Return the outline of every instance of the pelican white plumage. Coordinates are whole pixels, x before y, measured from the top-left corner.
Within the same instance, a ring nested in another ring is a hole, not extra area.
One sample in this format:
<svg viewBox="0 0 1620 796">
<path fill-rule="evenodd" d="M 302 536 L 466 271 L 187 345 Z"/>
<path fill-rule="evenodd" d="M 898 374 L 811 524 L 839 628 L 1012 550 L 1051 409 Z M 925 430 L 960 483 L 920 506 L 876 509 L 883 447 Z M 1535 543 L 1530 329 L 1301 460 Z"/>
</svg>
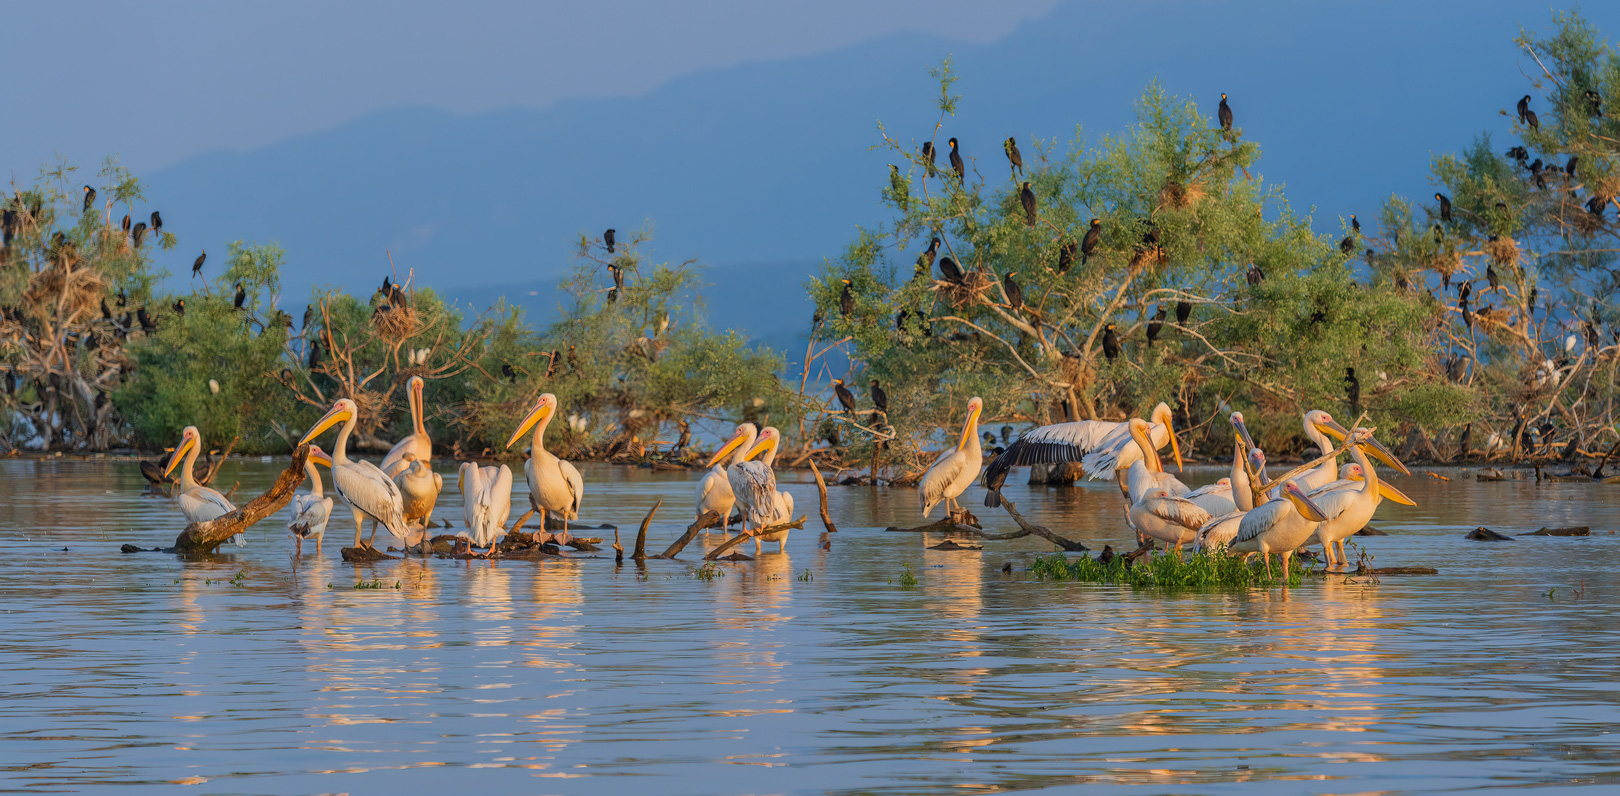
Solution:
<svg viewBox="0 0 1620 796">
<path fill-rule="evenodd" d="M 1134 439 L 1138 439 L 1148 450 L 1146 457 L 1132 461 L 1126 475 L 1127 496 L 1133 505 L 1143 499 L 1150 490 L 1164 489 L 1173 497 L 1185 496 L 1192 490 L 1173 475 L 1165 471 L 1156 449 L 1152 449 L 1149 437 L 1151 425 L 1140 418 L 1131 418 L 1127 423 L 1128 434 Z"/>
<path fill-rule="evenodd" d="M 1302 425 L 1306 437 L 1316 444 L 1323 456 L 1333 451 L 1334 440 L 1345 440 L 1351 433 L 1335 421 L 1327 411 L 1313 409 L 1304 413 Z M 1308 471 L 1295 480 L 1308 493 L 1335 480 L 1338 475 L 1338 466 L 1335 460 L 1328 460 Z M 1410 475 L 1409 469 L 1397 460 L 1385 446 L 1369 437 L 1363 444 L 1374 457 L 1404 474 Z M 1281 496 L 1275 488 L 1270 496 L 1274 498 Z"/>
<path fill-rule="evenodd" d="M 1124 475 L 1132 463 L 1142 459 L 1141 447 L 1130 437 L 1126 422 L 1085 420 L 1047 425 L 1026 431 L 989 465 L 985 473 L 986 484 L 1013 466 L 1078 462 L 1089 478 L 1098 480 L 1119 479 L 1124 490 Z M 1179 470 L 1181 459 L 1172 426 L 1172 409 L 1162 401 L 1149 413 L 1152 426 L 1149 436 L 1155 451 L 1170 444 Z"/>
<path fill-rule="evenodd" d="M 419 376 L 412 376 L 407 383 L 407 397 L 412 419 L 413 431 L 397 443 L 384 458 L 380 467 L 389 477 L 395 477 L 410 467 L 405 454 L 413 454 L 417 460 L 431 466 L 432 452 L 432 443 L 425 427 L 425 408 L 424 399 L 425 381 Z"/>
<path fill-rule="evenodd" d="M 480 467 L 473 462 L 461 464 L 458 481 L 463 500 L 463 515 L 465 528 L 456 535 L 466 538 L 473 547 L 487 546 L 484 556 L 492 554 L 496 543 L 506 532 L 505 524 L 510 514 L 513 476 L 509 467 L 503 464 L 498 467 Z"/>
<path fill-rule="evenodd" d="M 1146 457 L 1131 464 L 1128 479 L 1129 494 L 1132 498 L 1128 516 L 1130 525 L 1139 535 L 1161 541 L 1177 549 L 1183 544 L 1193 540 L 1199 527 L 1211 520 L 1210 512 L 1185 497 L 1190 491 L 1183 483 L 1163 470 L 1157 451 L 1151 447 L 1149 436 L 1150 424 L 1139 418 L 1131 418 L 1127 423 L 1128 433 L 1145 449 Z"/>
<path fill-rule="evenodd" d="M 1236 511 L 1232 478 L 1223 476 L 1215 482 L 1193 490 L 1182 496 L 1200 506 L 1214 518 Z"/>
<path fill-rule="evenodd" d="M 182 473 L 175 498 L 182 513 L 189 522 L 206 522 L 236 510 L 235 506 L 218 491 L 199 484 L 194 479 L 194 463 L 202 448 L 200 433 L 195 426 L 187 426 L 182 433 L 182 439 L 171 456 L 164 474 L 165 478 L 183 461 Z M 231 538 L 238 547 L 246 546 L 245 537 L 240 533 Z"/>
<path fill-rule="evenodd" d="M 710 467 L 698 484 L 696 492 L 696 516 L 701 516 L 707 511 L 713 510 L 721 515 L 724 531 L 729 531 L 729 523 L 736 499 L 728 477 L 728 466 L 745 459 L 747 453 L 753 448 L 758 434 L 756 426 L 751 422 L 737 425 L 733 436 L 723 448 L 724 454 L 730 456 L 730 461 L 722 461 L 723 456 L 717 455 Z"/>
<path fill-rule="evenodd" d="M 733 468 L 727 475 L 736 478 L 745 475 L 748 479 L 747 487 L 754 492 L 756 520 L 755 530 L 791 522 L 793 518 L 794 502 L 791 494 L 783 490 L 778 490 L 773 467 L 780 443 L 780 431 L 774 427 L 767 427 L 760 431 L 757 442 L 743 457 L 743 464 L 760 466 L 753 468 Z M 754 534 L 756 552 L 762 541 L 776 541 L 779 545 L 779 551 L 785 552 L 785 545 L 790 529 L 784 529 L 767 534 Z M 740 481 L 732 480 L 733 492 L 737 493 Z M 762 469 L 764 475 L 762 483 L 759 473 Z"/>
<path fill-rule="evenodd" d="M 538 540 L 548 540 L 560 545 L 570 542 L 567 522 L 578 518 L 583 495 L 583 480 L 578 470 L 570 463 L 560 459 L 546 450 L 543 441 L 544 434 L 558 408 L 558 400 L 554 394 L 546 393 L 539 397 L 534 407 L 522 421 L 505 446 L 507 450 L 532 428 L 531 455 L 524 468 L 529 489 L 530 510 L 512 527 L 515 531 L 537 511 L 541 518 L 541 532 L 535 535 Z M 564 528 L 560 534 L 553 534 L 545 526 L 550 512 L 562 516 Z"/>
<path fill-rule="evenodd" d="M 1229 512 L 1214 514 L 1214 518 L 1199 528 L 1196 536 L 1195 549 L 1204 550 L 1227 546 L 1237 535 L 1242 517 L 1256 506 L 1255 502 L 1251 472 L 1261 479 L 1266 460 L 1260 448 L 1254 447 L 1246 429 L 1242 424 L 1241 414 L 1234 412 L 1231 417 L 1239 433 L 1235 438 L 1232 468 L 1230 478 L 1233 509 Z M 1249 467 L 1245 467 L 1245 456 L 1248 460 Z"/>
<path fill-rule="evenodd" d="M 304 436 L 298 444 L 305 444 L 333 426 L 342 423 L 331 456 L 335 490 L 353 512 L 355 531 L 354 547 L 361 548 L 362 524 L 369 519 L 372 533 L 363 546 L 370 547 L 378 525 L 382 525 L 407 548 L 421 541 L 425 531 L 412 532 L 405 524 L 403 516 L 403 498 L 397 485 L 381 469 L 367 461 L 354 461 L 347 457 L 347 442 L 357 422 L 358 408 L 352 399 L 342 398 Z"/>
<path fill-rule="evenodd" d="M 333 463 L 331 458 L 317 446 L 311 446 L 304 467 L 306 477 L 310 483 L 309 493 L 294 495 L 292 502 L 292 518 L 286 525 L 296 544 L 295 554 L 301 555 L 301 542 L 312 537 L 316 540 L 318 556 L 322 551 L 325 529 L 333 507 L 333 499 L 324 495 L 322 481 L 316 465 L 321 464 L 331 468 Z"/>
<path fill-rule="evenodd" d="M 430 524 L 437 498 L 442 490 L 442 476 L 434 471 L 412 451 L 406 453 L 403 459 L 404 466 L 392 477 L 402 494 L 403 504 L 403 515 L 407 524 L 421 524 L 425 530 Z"/>
<path fill-rule="evenodd" d="M 1294 552 L 1309 539 L 1325 516 L 1322 511 L 1306 494 L 1297 482 L 1290 480 L 1281 486 L 1282 499 L 1273 499 L 1244 514 L 1239 523 L 1238 531 L 1229 546 L 1234 552 L 1259 553 L 1265 557 L 1267 575 L 1271 574 L 1270 553 L 1281 553 L 1284 582 L 1288 578 L 1290 561 Z"/>
<path fill-rule="evenodd" d="M 1347 566 L 1347 557 L 1343 549 L 1344 540 L 1366 526 L 1384 497 L 1408 505 L 1416 505 L 1408 497 L 1380 479 L 1364 452 L 1362 444 L 1351 444 L 1349 453 L 1355 461 L 1344 468 L 1343 479 L 1331 483 L 1309 493 L 1309 497 L 1321 510 L 1326 518 L 1316 527 L 1313 538 L 1322 543 L 1330 568 Z M 1370 439 L 1370 431 L 1357 428 L 1353 440 Z"/>
<path fill-rule="evenodd" d="M 958 444 L 942 453 L 923 475 L 919 484 L 919 500 L 924 517 L 930 516 L 933 508 L 941 503 L 946 503 L 948 517 L 962 509 L 956 500 L 978 477 L 983 457 L 981 445 L 977 429 L 982 412 L 983 400 L 974 396 L 968 403 L 966 416 Z"/>
</svg>

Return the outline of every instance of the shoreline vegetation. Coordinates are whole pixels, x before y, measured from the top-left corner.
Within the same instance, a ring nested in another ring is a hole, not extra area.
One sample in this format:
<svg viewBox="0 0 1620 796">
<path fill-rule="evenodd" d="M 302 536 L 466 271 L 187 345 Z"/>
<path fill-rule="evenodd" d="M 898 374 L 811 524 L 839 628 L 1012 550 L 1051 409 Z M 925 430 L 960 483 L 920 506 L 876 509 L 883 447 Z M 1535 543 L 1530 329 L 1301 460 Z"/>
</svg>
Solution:
<svg viewBox="0 0 1620 796">
<path fill-rule="evenodd" d="M 1282 456 L 1307 448 L 1297 420 L 1305 409 L 1325 408 L 1387 430 L 1402 460 L 1440 464 L 1535 464 L 1591 472 L 1619 448 L 1620 289 L 1620 119 L 1620 58 L 1577 13 L 1515 39 L 1531 68 L 1527 86 L 1501 87 L 1516 139 L 1498 143 L 1487 135 L 1431 163 L 1435 195 L 1420 202 L 1397 196 L 1321 236 L 1258 171 L 1260 148 L 1243 130 L 1243 110 L 1267 99 L 1223 95 L 1215 118 L 1150 84 L 1131 129 L 1071 140 L 957 141 L 952 122 L 970 112 L 948 60 L 935 69 L 937 117 L 879 126 L 874 148 L 890 154 L 890 173 L 873 176 L 887 210 L 804 284 L 817 306 L 801 352 L 776 352 L 706 324 L 699 265 L 646 262 L 647 230 L 578 239 L 573 270 L 557 287 L 561 318 L 537 329 L 504 302 L 475 315 L 393 269 L 369 296 L 316 286 L 301 300 L 282 295 L 279 248 L 238 241 L 166 283 L 150 255 L 181 246 L 136 178 L 110 158 L 93 178 L 62 162 L 3 197 L 5 246 L 0 252 L 0 444 L 15 455 L 163 449 L 185 425 L 197 425 L 210 448 L 235 441 L 235 455 L 284 454 L 335 398 L 352 398 L 360 409 L 354 444 L 364 453 L 384 453 L 410 424 L 403 387 L 413 375 L 426 380 L 427 426 L 452 459 L 499 457 L 502 435 L 542 391 L 559 397 L 556 452 L 570 459 L 689 468 L 698 462 L 697 442 L 737 421 L 783 429 L 782 468 L 819 464 L 892 484 L 915 480 L 971 395 L 984 397 L 986 448 L 1009 444 L 1025 426 L 1084 419 L 1121 420 L 1167 398 L 1190 448 L 1217 462 L 1229 443 L 1214 420 L 1239 409 L 1264 430 L 1259 445 Z M 1074 480 L 1072 471 L 1037 475 L 1051 484 Z"/>
</svg>

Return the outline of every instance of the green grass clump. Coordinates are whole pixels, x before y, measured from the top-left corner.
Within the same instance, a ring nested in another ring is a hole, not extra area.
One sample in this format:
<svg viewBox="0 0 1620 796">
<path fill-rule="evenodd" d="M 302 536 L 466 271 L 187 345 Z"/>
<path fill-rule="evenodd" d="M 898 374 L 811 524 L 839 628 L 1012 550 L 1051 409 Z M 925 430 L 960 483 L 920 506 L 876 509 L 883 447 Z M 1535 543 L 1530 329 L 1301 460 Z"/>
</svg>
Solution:
<svg viewBox="0 0 1620 796">
<path fill-rule="evenodd" d="M 1296 561 L 1285 584 L 1282 579 L 1280 562 L 1273 562 L 1272 575 L 1268 577 L 1264 564 L 1258 557 L 1249 564 L 1240 556 L 1216 550 L 1212 553 L 1164 553 L 1141 559 L 1128 567 L 1124 556 L 1116 556 L 1106 564 L 1088 555 L 1073 560 L 1060 553 L 1037 557 L 1029 570 L 1035 577 L 1048 580 L 1130 585 L 1134 587 L 1170 589 L 1197 589 L 1219 587 L 1264 588 L 1282 585 L 1294 586 L 1300 584 L 1305 567 Z"/>
</svg>

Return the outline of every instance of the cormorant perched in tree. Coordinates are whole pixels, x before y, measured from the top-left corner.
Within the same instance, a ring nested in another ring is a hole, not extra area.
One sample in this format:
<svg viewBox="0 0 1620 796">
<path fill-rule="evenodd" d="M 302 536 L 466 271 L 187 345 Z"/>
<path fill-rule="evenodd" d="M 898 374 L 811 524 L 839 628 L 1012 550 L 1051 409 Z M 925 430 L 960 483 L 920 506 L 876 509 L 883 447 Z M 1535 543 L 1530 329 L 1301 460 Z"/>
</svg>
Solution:
<svg viewBox="0 0 1620 796">
<path fill-rule="evenodd" d="M 1529 291 L 1527 306 L 1527 312 L 1528 316 L 1533 317 L 1534 315 L 1538 294 L 1538 289 L 1533 287 Z"/>
<path fill-rule="evenodd" d="M 122 220 L 122 231 L 127 234 L 131 231 L 131 218 L 129 214 L 126 214 Z"/>
<path fill-rule="evenodd" d="M 320 341 L 318 339 L 310 341 L 308 357 L 308 370 L 315 371 L 320 363 Z"/>
<path fill-rule="evenodd" d="M 940 243 L 940 238 L 933 237 L 928 248 L 918 256 L 916 263 L 916 276 L 920 277 L 932 273 L 932 268 Z"/>
<path fill-rule="evenodd" d="M 894 328 L 898 331 L 904 331 L 904 324 L 909 315 L 909 310 L 905 308 L 901 308 L 899 312 L 895 315 Z"/>
<path fill-rule="evenodd" d="M 1603 116 L 1601 109 L 1601 96 L 1596 92 L 1590 89 L 1586 89 L 1583 93 L 1592 114 L 1600 118 Z"/>
<path fill-rule="evenodd" d="M 1146 329 L 1146 335 L 1149 347 L 1155 342 L 1159 335 L 1164 321 L 1168 313 L 1166 305 L 1160 304 L 1155 315 L 1153 316 Z"/>
<path fill-rule="evenodd" d="M 86 184 L 83 188 L 84 193 L 83 206 L 83 212 L 89 212 L 93 205 L 97 196 L 97 190 Z"/>
<path fill-rule="evenodd" d="M 1024 181 L 1020 195 L 1020 200 L 1026 215 L 1025 225 L 1033 228 L 1036 224 L 1037 214 L 1037 203 L 1035 194 L 1031 188 L 1031 182 Z"/>
<path fill-rule="evenodd" d="M 1350 220 L 1353 233 L 1357 234 L 1361 234 L 1361 225 L 1355 214 L 1351 214 Z"/>
<path fill-rule="evenodd" d="M 898 166 L 894 164 L 890 164 L 891 193 L 898 207 L 903 211 L 907 209 L 909 193 L 901 176 L 898 170 Z"/>
<path fill-rule="evenodd" d="M 1439 223 L 1433 224 L 1433 235 L 1434 241 L 1437 247 L 1441 246 L 1444 241 L 1444 231 L 1442 227 Z"/>
<path fill-rule="evenodd" d="M 141 246 L 148 227 L 145 222 L 140 222 L 135 224 L 131 230 L 131 234 L 133 245 L 137 248 Z"/>
<path fill-rule="evenodd" d="M 1346 367 L 1344 381 L 1349 409 L 1349 416 L 1353 418 L 1359 418 L 1361 414 L 1361 402 L 1359 381 L 1353 367 Z"/>
<path fill-rule="evenodd" d="M 1007 298 L 1009 306 L 1012 310 L 1019 310 L 1023 308 L 1024 304 L 1024 297 L 1022 289 L 1013 278 L 1016 272 L 1009 271 L 1003 278 L 1003 288 Z"/>
<path fill-rule="evenodd" d="M 1403 292 L 1407 290 L 1409 286 L 1406 274 L 1404 271 L 1397 271 L 1394 276 L 1394 278 L 1397 289 Z"/>
<path fill-rule="evenodd" d="M 502 375 L 507 378 L 510 384 L 517 384 L 518 375 L 509 363 L 503 363 L 501 367 Z"/>
<path fill-rule="evenodd" d="M 1100 219 L 1092 218 L 1089 227 L 1082 241 L 1080 249 L 1082 256 L 1081 265 L 1086 265 L 1090 256 L 1094 253 L 1100 244 Z"/>
<path fill-rule="evenodd" d="M 1342 254 L 1349 256 L 1355 247 L 1354 235 L 1350 235 L 1342 239 L 1339 245 Z"/>
<path fill-rule="evenodd" d="M 609 254 L 616 253 L 616 229 L 610 228 L 603 233 L 603 240 Z"/>
<path fill-rule="evenodd" d="M 156 331 L 156 325 L 150 317 L 144 307 L 138 307 L 136 313 L 138 320 L 144 332 L 151 333 Z"/>
<path fill-rule="evenodd" d="M 1178 324 L 1184 325 L 1188 321 L 1194 305 L 1187 301 L 1183 300 L 1177 302 L 1176 309 L 1176 319 Z"/>
<path fill-rule="evenodd" d="M 1497 290 L 1499 286 L 1498 276 L 1492 265 L 1488 263 L 1485 275 L 1489 285 L 1492 290 Z"/>
<path fill-rule="evenodd" d="M 1588 348 L 1594 352 L 1601 347 L 1600 340 L 1592 321 L 1583 322 L 1584 331 Z"/>
<path fill-rule="evenodd" d="M 1574 177 L 1576 176 L 1576 168 L 1580 157 L 1572 155 L 1565 166 L 1565 172 L 1567 176 Z"/>
<path fill-rule="evenodd" d="M 844 411 L 850 414 L 854 414 L 856 407 L 855 398 L 852 392 L 846 387 L 841 379 L 834 379 L 833 381 L 835 394 Z"/>
<path fill-rule="evenodd" d="M 1539 130 L 1539 120 L 1537 114 L 1532 110 L 1526 110 L 1524 117 L 1525 122 L 1533 129 Z"/>
<path fill-rule="evenodd" d="M 926 141 L 922 143 L 921 153 L 927 164 L 931 169 L 937 165 L 936 153 L 932 141 Z"/>
<path fill-rule="evenodd" d="M 1441 193 L 1435 192 L 1435 198 L 1439 203 L 1441 220 L 1449 223 L 1452 219 L 1452 204 L 1448 197 Z"/>
<path fill-rule="evenodd" d="M 879 411 L 883 413 L 886 419 L 889 405 L 887 393 L 880 386 L 878 380 L 874 379 L 870 381 L 870 394 L 875 407 Z"/>
<path fill-rule="evenodd" d="M 839 304 L 841 316 L 846 318 L 853 314 L 855 306 L 855 301 L 852 290 L 852 284 L 851 280 L 843 279 L 844 286 L 841 292 L 839 300 Z"/>
<path fill-rule="evenodd" d="M 173 311 L 178 315 L 183 317 L 185 313 L 185 304 L 184 299 L 177 299 L 175 303 L 172 306 Z"/>
<path fill-rule="evenodd" d="M 192 268 L 192 272 L 194 277 L 199 275 L 206 259 L 206 250 L 204 249 L 198 257 L 194 261 Z"/>
<path fill-rule="evenodd" d="M 1471 330 L 1472 322 L 1472 315 L 1467 295 L 1463 295 L 1459 300 L 1459 309 L 1461 316 L 1466 328 Z"/>
<path fill-rule="evenodd" d="M 1375 251 L 1369 247 L 1364 253 L 1364 261 L 1369 268 L 1374 266 L 1375 262 Z"/>
<path fill-rule="evenodd" d="M 1517 161 L 1519 166 L 1523 167 L 1529 156 L 1528 150 L 1522 146 L 1516 146 L 1509 149 L 1506 154 Z"/>
<path fill-rule="evenodd" d="M 1256 264 L 1251 264 L 1248 269 L 1246 275 L 1246 281 L 1249 286 L 1256 286 L 1265 280 L 1265 275 L 1262 269 Z"/>
<path fill-rule="evenodd" d="M 961 285 L 965 283 L 965 274 L 951 257 L 943 257 L 939 259 L 940 270 L 944 280 L 945 281 L 954 285 Z"/>
<path fill-rule="evenodd" d="M 1517 102 L 1517 112 L 1519 120 L 1522 123 L 1526 121 L 1527 114 L 1529 113 L 1529 104 L 1532 98 L 1528 93 Z"/>
<path fill-rule="evenodd" d="M 1065 241 L 1060 247 L 1058 264 L 1057 265 L 1057 273 L 1060 275 L 1066 274 L 1072 266 L 1074 258 L 1078 248 L 1076 243 L 1072 241 Z"/>
<path fill-rule="evenodd" d="M 1119 339 L 1116 332 L 1114 324 L 1110 323 L 1105 326 L 1105 331 L 1103 337 L 1103 349 L 1106 359 L 1111 362 L 1117 359 L 1121 352 L 1121 347 Z"/>
<path fill-rule="evenodd" d="M 959 147 L 958 140 L 953 136 L 948 142 L 950 150 L 949 157 L 949 161 L 958 179 L 959 183 L 965 183 L 965 163 L 959 152 Z"/>
<path fill-rule="evenodd" d="M 306 309 L 303 316 L 301 329 L 308 329 L 314 314 L 312 305 L 306 305 Z"/>
<path fill-rule="evenodd" d="M 1587 202 L 1586 207 L 1589 213 L 1601 219 L 1606 211 L 1607 202 L 1602 196 L 1594 196 Z"/>
<path fill-rule="evenodd" d="M 1224 131 L 1229 131 L 1233 128 L 1234 118 L 1233 113 L 1228 103 L 1228 96 L 1223 91 L 1217 113 L 1219 124 Z"/>
<path fill-rule="evenodd" d="M 1004 149 L 1009 160 L 1012 169 L 1015 174 L 1022 175 L 1023 171 L 1023 163 L 1022 158 L 1014 137 L 1009 137 L 1004 143 Z"/>
<path fill-rule="evenodd" d="M 155 233 L 161 232 L 163 221 L 159 211 L 154 211 L 150 214 L 151 230 Z"/>
<path fill-rule="evenodd" d="M 614 282 L 614 287 L 623 290 L 624 284 L 623 269 L 615 263 L 609 263 L 607 267 Z"/>
<path fill-rule="evenodd" d="M 1472 285 L 1471 281 L 1464 281 L 1459 284 L 1458 289 L 1458 295 L 1462 300 L 1466 300 L 1470 297 L 1472 289 Z"/>
<path fill-rule="evenodd" d="M 609 289 L 607 293 L 607 299 L 610 304 L 616 303 L 618 297 L 619 289 L 615 287 Z"/>
<path fill-rule="evenodd" d="M 235 284 L 234 308 L 238 309 L 242 309 L 246 298 L 246 292 L 240 281 Z"/>
<path fill-rule="evenodd" d="M 113 316 L 110 308 L 107 304 L 104 297 L 100 301 L 100 306 L 102 314 L 102 318 L 106 320 L 111 320 Z"/>
</svg>

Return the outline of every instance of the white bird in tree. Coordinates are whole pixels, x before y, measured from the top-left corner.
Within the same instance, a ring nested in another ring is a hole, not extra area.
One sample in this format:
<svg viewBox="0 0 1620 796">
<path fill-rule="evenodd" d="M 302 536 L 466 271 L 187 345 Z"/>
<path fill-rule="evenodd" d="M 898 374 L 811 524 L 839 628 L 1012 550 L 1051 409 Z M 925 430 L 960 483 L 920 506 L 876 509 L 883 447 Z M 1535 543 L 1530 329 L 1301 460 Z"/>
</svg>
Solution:
<svg viewBox="0 0 1620 796">
<path fill-rule="evenodd" d="M 305 474 L 310 484 L 310 491 L 305 494 L 295 495 L 292 501 L 293 515 L 287 526 L 289 533 L 295 540 L 296 547 L 295 554 L 300 555 L 302 541 L 309 538 L 316 539 L 318 556 L 322 551 L 324 532 L 334 504 L 332 498 L 324 495 L 321 477 L 316 465 L 320 464 L 332 468 L 332 459 L 317 446 L 311 446 L 304 467 Z"/>
<path fill-rule="evenodd" d="M 381 469 L 367 461 L 354 461 L 347 458 L 347 442 L 357 422 L 358 410 L 354 400 L 343 398 L 335 402 L 331 410 L 312 427 L 300 441 L 300 445 L 307 443 L 334 425 L 342 424 L 331 455 L 334 484 L 337 493 L 352 510 L 355 524 L 355 548 L 370 547 L 380 523 L 407 548 L 420 542 L 425 531 L 412 532 L 403 520 L 403 499 L 398 487 Z M 371 535 L 362 546 L 361 536 L 363 524 L 369 520 L 371 524 Z"/>
<path fill-rule="evenodd" d="M 583 494 L 583 482 L 579 471 L 570 463 L 559 459 L 545 449 L 543 439 L 545 431 L 558 409 L 558 400 L 553 393 L 542 394 L 504 447 L 508 449 L 532 428 L 531 458 L 524 464 L 531 508 L 511 529 L 520 529 L 530 516 L 538 512 L 541 518 L 541 532 L 536 535 L 537 541 L 548 541 L 560 545 L 570 542 L 567 522 L 578 518 Z M 564 520 L 561 534 L 550 533 L 547 527 L 547 516 L 555 512 Z"/>
<path fill-rule="evenodd" d="M 948 517 L 963 511 L 956 500 L 978 477 L 983 458 L 978 428 L 983 406 L 982 398 L 972 397 L 968 403 L 963 427 L 957 445 L 943 452 L 924 474 L 919 482 L 919 500 L 924 517 L 930 516 L 933 508 L 942 503 L 946 504 Z"/>
<path fill-rule="evenodd" d="M 170 457 L 169 464 L 164 473 L 165 478 L 184 461 L 176 499 L 183 515 L 192 523 L 209 521 L 236 510 L 235 506 L 218 491 L 195 482 L 193 474 L 195 461 L 201 450 L 202 445 L 198 429 L 194 426 L 187 426 L 182 433 L 182 439 Z M 245 537 L 240 533 L 231 538 L 238 547 L 246 546 Z"/>
</svg>

